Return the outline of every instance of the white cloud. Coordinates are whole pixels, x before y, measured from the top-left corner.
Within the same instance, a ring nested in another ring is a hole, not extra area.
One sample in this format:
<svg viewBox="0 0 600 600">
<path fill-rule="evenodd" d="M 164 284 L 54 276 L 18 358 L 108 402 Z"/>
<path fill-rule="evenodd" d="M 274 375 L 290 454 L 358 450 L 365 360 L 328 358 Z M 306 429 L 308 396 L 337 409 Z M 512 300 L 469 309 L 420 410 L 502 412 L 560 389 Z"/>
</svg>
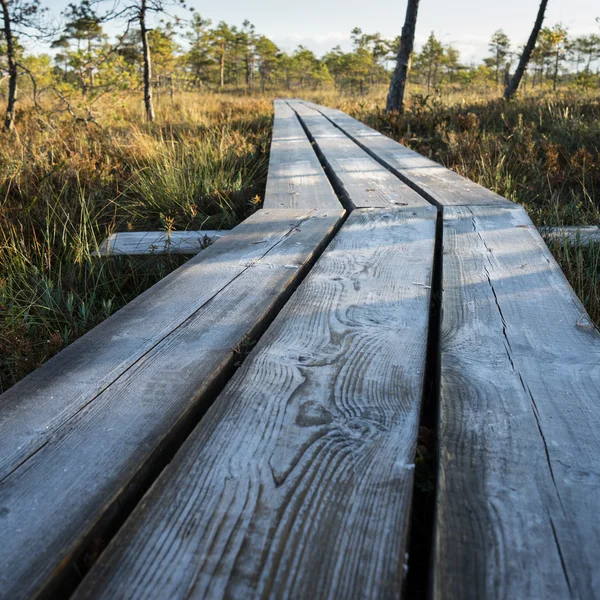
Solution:
<svg viewBox="0 0 600 600">
<path fill-rule="evenodd" d="M 280 48 L 286 51 L 291 51 L 302 45 L 312 50 L 318 55 L 328 52 L 333 46 L 340 45 L 348 50 L 350 46 L 350 37 L 348 33 L 334 32 L 328 32 L 326 33 L 308 36 L 296 33 L 292 33 L 284 35 L 275 35 L 269 36 Z"/>
<path fill-rule="evenodd" d="M 472 62 L 480 62 L 483 57 L 487 55 L 490 36 L 481 34 L 477 34 L 463 35 L 459 38 L 450 35 L 435 31 L 434 33 L 437 39 L 441 41 L 444 45 L 451 45 L 460 52 L 461 62 L 468 65 Z M 415 37 L 415 47 L 418 52 L 422 47 L 426 42 L 431 32 L 424 34 L 417 34 Z"/>
</svg>

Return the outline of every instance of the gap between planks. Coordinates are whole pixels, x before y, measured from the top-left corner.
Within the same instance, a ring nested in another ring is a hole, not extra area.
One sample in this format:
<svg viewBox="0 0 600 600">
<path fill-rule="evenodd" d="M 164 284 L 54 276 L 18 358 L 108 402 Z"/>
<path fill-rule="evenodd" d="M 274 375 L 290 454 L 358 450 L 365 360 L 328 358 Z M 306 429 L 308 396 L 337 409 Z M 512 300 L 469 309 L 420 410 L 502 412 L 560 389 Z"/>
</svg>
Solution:
<svg viewBox="0 0 600 600">
<path fill-rule="evenodd" d="M 489 205 L 508 207 L 515 207 L 516 205 L 490 190 L 479 185 L 472 181 L 410 149 L 338 110 L 303 101 L 300 104 L 317 111 L 373 158 L 428 201 L 438 206 L 469 205 Z"/>
<path fill-rule="evenodd" d="M 294 282 L 301 277 L 334 233 L 343 211 L 277 211 L 264 211 L 203 253 L 166 279 L 166 285 L 181 282 L 182 274 L 193 278 L 192 291 L 196 304 L 184 302 L 186 312 L 167 334 L 132 356 L 115 377 L 113 363 L 108 374 L 113 378 L 99 389 L 90 386 L 89 372 L 82 370 L 75 349 L 48 362 L 46 372 L 66 361 L 79 384 L 74 396 L 63 370 L 46 381 L 39 369 L 3 401 L 25 399 L 18 391 L 28 390 L 30 405 L 47 409 L 46 398 L 62 403 L 62 418 L 32 435 L 31 424 L 27 430 L 10 430 L 11 435 L 21 437 L 21 446 L 11 447 L 13 468 L 0 484 L 1 516 L 5 543 L 0 546 L 0 587 L 12 600 L 42 594 L 63 593 L 72 586 L 81 553 L 95 544 L 119 516 L 119 512 L 146 489 L 154 474 L 155 464 L 164 459 L 165 449 L 180 440 L 191 423 L 224 374 L 230 374 L 241 345 L 261 331 L 291 292 Z M 213 264 L 222 281 L 208 298 L 198 293 L 201 282 L 202 266 Z M 118 349 L 121 341 L 114 328 L 121 322 L 140 328 L 139 320 L 127 321 L 117 313 L 105 326 L 99 340 L 111 339 Z M 152 298 L 149 293 L 137 303 L 137 315 L 148 314 L 147 305 Z M 11 418 L 28 405 L 14 405 Z M 144 319 L 146 332 L 155 322 Z M 158 298 L 166 290 L 159 283 Z M 227 264 L 235 268 L 228 276 Z M 55 386 L 63 383 L 62 393 Z M 78 348 L 87 348 L 83 340 Z M 87 389 L 88 396 L 80 396 Z"/>
<path fill-rule="evenodd" d="M 412 209 L 358 209 L 354 211 L 231 381 L 78 589 L 75 598 L 153 597 L 184 598 L 221 597 L 320 597 L 369 598 L 396 597 L 401 593 L 414 470 L 414 457 L 424 376 L 435 231 L 436 209 L 430 206 Z"/>
<path fill-rule="evenodd" d="M 326 167 L 328 175 L 349 209 L 373 207 L 429 206 L 429 202 L 375 160 L 356 143 L 343 133 L 319 112 L 297 101 L 288 101 L 298 116 L 315 147 L 317 153 Z"/>
<path fill-rule="evenodd" d="M 325 208 L 340 209 L 341 205 L 294 111 L 282 100 L 274 100 L 274 119 L 264 206 L 266 208 Z"/>
</svg>

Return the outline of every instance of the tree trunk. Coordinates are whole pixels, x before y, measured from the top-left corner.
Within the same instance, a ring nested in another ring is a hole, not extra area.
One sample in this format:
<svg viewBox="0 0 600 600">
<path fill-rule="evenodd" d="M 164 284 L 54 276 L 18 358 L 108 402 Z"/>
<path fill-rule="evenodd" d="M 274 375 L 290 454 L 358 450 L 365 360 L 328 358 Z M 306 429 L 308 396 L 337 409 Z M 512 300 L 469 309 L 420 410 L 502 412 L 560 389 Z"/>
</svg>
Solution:
<svg viewBox="0 0 600 600">
<path fill-rule="evenodd" d="M 254 88 L 254 59 L 252 54 L 249 54 L 247 62 L 247 86 L 251 92 Z"/>
<path fill-rule="evenodd" d="M 152 123 L 155 119 L 155 114 L 152 99 L 152 83 L 151 79 L 152 75 L 151 58 L 148 40 L 148 31 L 146 25 L 147 4 L 146 0 L 142 0 L 141 4 L 139 20 L 142 40 L 143 58 L 144 99 L 145 108 L 147 121 Z"/>
<path fill-rule="evenodd" d="M 220 71 L 220 87 L 223 88 L 224 86 L 225 60 L 225 46 L 223 45 L 221 49 Z"/>
<path fill-rule="evenodd" d="M 497 49 L 496 62 L 496 86 L 500 85 L 499 84 L 499 80 L 500 62 L 500 53 L 499 49 Z"/>
<path fill-rule="evenodd" d="M 7 0 L 0 0 L 0 6 L 2 7 L 3 19 L 3 30 L 6 43 L 6 48 L 8 67 L 9 79 L 7 105 L 4 123 L 4 131 L 10 131 L 14 128 L 15 108 L 17 97 L 17 83 L 18 73 L 15 52 L 14 40 L 12 32 L 11 23 Z"/>
<path fill-rule="evenodd" d="M 521 80 L 524 74 L 537 41 L 538 35 L 541 29 L 543 22 L 548 0 L 541 0 L 536 20 L 533 29 L 519 61 L 517 68 L 504 93 L 504 99 L 509 100 L 516 94 Z"/>
<path fill-rule="evenodd" d="M 553 91 L 556 92 L 557 83 L 559 66 L 559 54 L 560 50 L 558 48 L 557 50 L 555 60 L 553 79 Z"/>
<path fill-rule="evenodd" d="M 90 66 L 88 62 L 88 67 L 89 71 L 88 74 L 89 82 L 89 86 L 90 90 L 93 90 L 95 83 L 94 68 L 92 63 Z M 92 41 L 90 37 L 88 37 L 88 60 L 92 62 Z"/>
<path fill-rule="evenodd" d="M 406 85 L 411 63 L 411 57 L 414 45 L 414 40 L 418 9 L 419 0 L 408 0 L 408 4 L 405 18 L 405 22 L 402 30 L 400 47 L 398 53 L 396 64 L 390 85 L 389 93 L 387 98 L 386 111 L 395 111 L 402 112 L 404 107 L 404 97 Z"/>
</svg>

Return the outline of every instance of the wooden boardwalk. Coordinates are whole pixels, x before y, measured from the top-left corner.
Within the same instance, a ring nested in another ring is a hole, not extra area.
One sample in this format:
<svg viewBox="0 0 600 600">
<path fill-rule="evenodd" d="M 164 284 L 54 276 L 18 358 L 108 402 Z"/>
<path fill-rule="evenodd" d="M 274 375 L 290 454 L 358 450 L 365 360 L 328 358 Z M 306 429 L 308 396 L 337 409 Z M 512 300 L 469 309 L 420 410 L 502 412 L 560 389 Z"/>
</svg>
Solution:
<svg viewBox="0 0 600 600">
<path fill-rule="evenodd" d="M 415 153 L 339 111 L 297 100 L 275 102 L 275 117 L 265 207 L 0 397 L 0 598 L 45 597 L 107 598 L 401 598 L 405 583 L 417 446 L 422 410 L 439 410 L 437 483 L 430 573 L 431 595 L 436 598 L 600 598 L 600 521 L 600 336 L 523 208 Z"/>
</svg>

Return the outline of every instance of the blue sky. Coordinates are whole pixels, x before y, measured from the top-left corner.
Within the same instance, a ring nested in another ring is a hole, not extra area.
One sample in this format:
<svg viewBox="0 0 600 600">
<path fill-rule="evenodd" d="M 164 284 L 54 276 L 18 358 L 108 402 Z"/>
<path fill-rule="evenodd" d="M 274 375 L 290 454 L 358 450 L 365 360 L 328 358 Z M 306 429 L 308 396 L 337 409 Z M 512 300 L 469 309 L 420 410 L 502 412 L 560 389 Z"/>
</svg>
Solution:
<svg viewBox="0 0 600 600">
<path fill-rule="evenodd" d="M 367 32 L 379 32 L 388 37 L 393 37 L 401 32 L 407 1 L 393 2 L 386 0 L 304 0 L 298 2 L 275 0 L 263 0 L 256 2 L 233 0 L 217 2 L 205 0 L 188 0 L 188 4 L 193 7 L 204 17 L 216 22 L 224 20 L 231 24 L 240 24 L 245 18 L 254 23 L 258 32 L 266 34 L 285 50 L 292 50 L 300 43 L 320 54 L 337 44 L 345 48 L 350 48 L 349 32 L 357 26 Z M 486 55 L 488 41 L 492 33 L 499 28 L 504 29 L 516 46 L 525 42 L 538 10 L 539 0 L 421 0 L 417 30 L 417 48 L 424 42 L 431 30 L 446 43 L 451 43 L 459 49 L 464 62 L 477 61 Z M 550 25 L 560 22 L 575 35 L 595 32 L 600 33 L 600 27 L 594 20 L 600 16 L 600 3 L 596 0 L 549 0 L 545 24 Z M 48 4 L 57 12 L 70 0 L 51 0 Z"/>
</svg>

